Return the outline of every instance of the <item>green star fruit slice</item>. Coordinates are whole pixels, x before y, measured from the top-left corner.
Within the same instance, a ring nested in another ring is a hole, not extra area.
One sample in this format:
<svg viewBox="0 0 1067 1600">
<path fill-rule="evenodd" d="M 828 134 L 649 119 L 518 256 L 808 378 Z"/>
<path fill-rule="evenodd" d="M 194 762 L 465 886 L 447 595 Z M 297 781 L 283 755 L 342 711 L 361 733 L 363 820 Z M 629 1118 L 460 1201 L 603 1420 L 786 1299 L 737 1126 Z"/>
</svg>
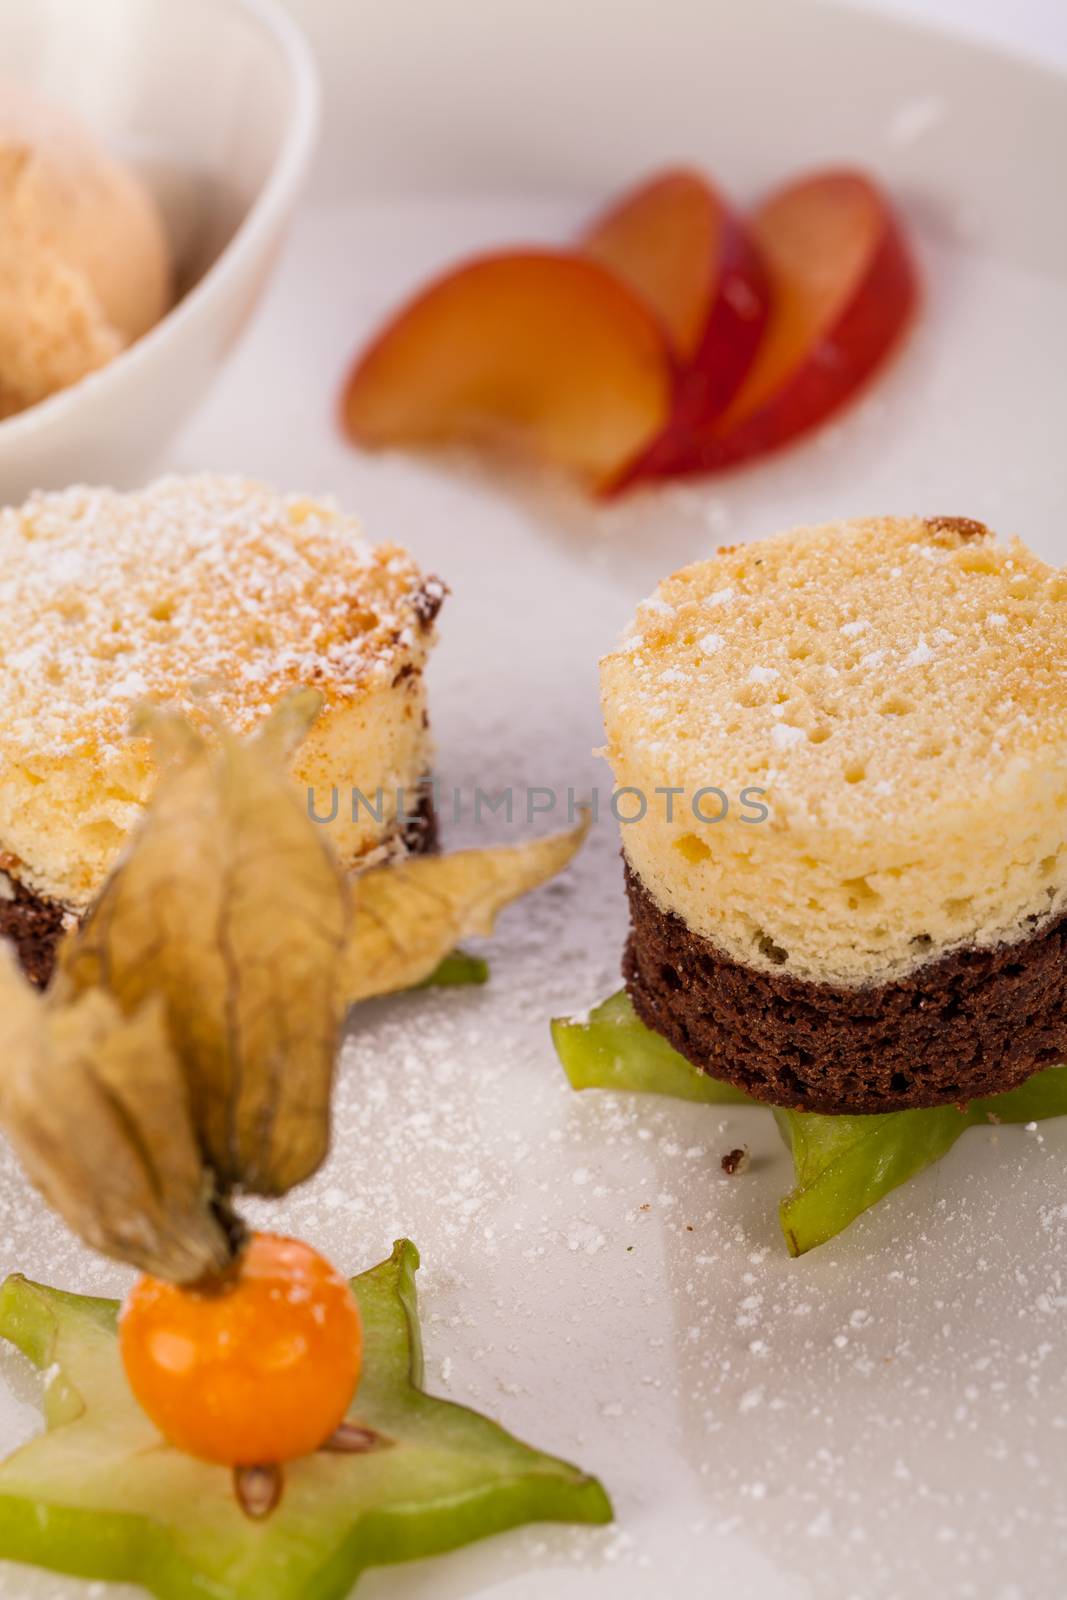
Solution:
<svg viewBox="0 0 1067 1600">
<path fill-rule="evenodd" d="M 0 1290 L 0 1333 L 45 1372 L 45 1431 L 0 1463 L 0 1556 L 91 1579 L 139 1583 L 162 1600 L 341 1600 L 368 1566 L 426 1557 L 531 1521 L 608 1522 L 612 1509 L 601 1484 L 572 1465 L 528 1447 L 485 1416 L 425 1393 L 415 1286 L 418 1251 L 401 1239 L 388 1260 L 351 1281 L 365 1322 L 364 1375 L 348 1420 L 382 1436 L 380 1447 L 364 1454 L 319 1453 L 287 1465 L 282 1503 L 264 1522 L 248 1520 L 236 1503 L 229 1469 L 199 1461 L 168 1446 L 134 1400 L 124 1376 L 117 1341 L 117 1302 L 68 1294 L 13 1275 Z"/>
<path fill-rule="evenodd" d="M 711 1104 L 755 1104 L 745 1093 L 700 1071 L 637 1018 L 627 992 L 619 991 L 583 1017 L 557 1018 L 551 1023 L 553 1043 L 573 1089 L 596 1088 L 648 1093 Z"/>
<path fill-rule="evenodd" d="M 413 990 L 432 987 L 449 987 L 483 985 L 488 981 L 490 973 L 489 963 L 484 959 L 458 947 L 445 957 L 429 976 L 413 986 Z"/>
<path fill-rule="evenodd" d="M 1038 1072 L 1020 1086 L 1001 1095 L 973 1100 L 964 1108 L 949 1106 L 850 1116 L 831 1116 L 777 1108 L 774 1113 L 780 1132 L 792 1152 L 796 1179 L 793 1190 L 779 1204 L 779 1219 L 791 1254 L 797 1256 L 835 1236 L 868 1207 L 946 1154 L 968 1128 L 1000 1123 L 1029 1123 L 1067 1114 L 1067 1067 L 1057 1066 Z"/>
<path fill-rule="evenodd" d="M 1067 1067 L 1057 1066 L 1038 1072 L 1018 1088 L 998 1096 L 975 1100 L 963 1108 L 952 1106 L 851 1116 L 831 1116 L 782 1108 L 773 1110 L 777 1125 L 794 1159 L 795 1185 L 779 1206 L 780 1223 L 790 1253 L 797 1256 L 836 1236 L 870 1206 L 947 1153 L 967 1128 L 1000 1123 L 1029 1123 L 1067 1114 Z M 701 1072 L 639 1020 L 625 991 L 619 991 L 583 1018 L 558 1018 L 551 1023 L 555 1047 L 571 1085 L 576 1089 L 603 1088 L 619 1091 L 650 1092 L 703 1103 L 761 1105 L 738 1090 Z"/>
</svg>

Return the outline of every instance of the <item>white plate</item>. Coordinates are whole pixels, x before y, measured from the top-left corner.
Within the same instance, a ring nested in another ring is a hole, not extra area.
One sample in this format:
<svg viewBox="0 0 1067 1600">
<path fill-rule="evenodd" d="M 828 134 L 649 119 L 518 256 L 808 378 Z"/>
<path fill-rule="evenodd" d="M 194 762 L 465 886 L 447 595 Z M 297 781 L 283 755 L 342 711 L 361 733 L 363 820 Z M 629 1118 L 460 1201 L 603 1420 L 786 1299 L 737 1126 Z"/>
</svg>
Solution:
<svg viewBox="0 0 1067 1600">
<path fill-rule="evenodd" d="M 721 542 L 846 513 L 915 511 L 975 515 L 1064 562 L 1067 257 L 1062 189 L 1067 83 L 1034 67 L 867 15 L 776 0 L 729 6 L 478 0 L 348 8 L 307 0 L 297 7 L 321 48 L 327 76 L 327 136 L 312 194 L 258 324 L 209 404 L 167 459 L 176 468 L 224 467 L 336 493 L 380 537 L 396 536 L 452 583 L 432 692 L 445 783 L 601 785 L 595 659 L 659 574 Z M 616 1503 L 614 1530 L 529 1529 L 439 1561 L 368 1576 L 362 1599 L 641 1600 L 662 1590 L 757 1600 L 1061 1597 L 1067 1521 L 1067 1392 L 1064 1357 L 1067 1122 L 969 1133 L 947 1159 L 799 1263 L 786 1257 L 774 1213 L 789 1172 L 768 1115 L 569 1092 L 548 1043 L 548 1016 L 585 1005 L 615 986 L 624 922 L 616 837 L 602 826 L 574 874 L 505 917 L 486 991 L 412 997 L 367 1009 L 342 1064 L 334 1157 L 314 1183 L 268 1213 L 355 1269 L 380 1258 L 400 1231 L 421 1244 L 429 1381 L 438 1392 L 488 1409 L 520 1433 L 601 1473 Z M 902 360 L 840 424 L 777 459 L 731 477 L 600 512 L 531 482 L 514 488 L 402 458 L 361 458 L 334 434 L 332 407 L 347 356 L 384 310 L 432 267 L 478 244 L 560 236 L 616 185 L 678 156 L 707 163 L 741 199 L 803 166 L 852 159 L 882 174 L 914 226 L 929 287 L 925 319 Z M 6 1164 L 0 1174 L 5 1262 L 76 1289 L 119 1288 L 124 1275 L 73 1245 Z M 7 1569 L 0 1593 L 23 1600 L 85 1593 L 79 1584 Z M 32 1425 L 26 1378 L 9 1358 L 21 1402 L 3 1397 L 0 1437 Z M 718 1155 L 744 1141 L 755 1157 L 746 1177 L 723 1178 Z"/>
</svg>

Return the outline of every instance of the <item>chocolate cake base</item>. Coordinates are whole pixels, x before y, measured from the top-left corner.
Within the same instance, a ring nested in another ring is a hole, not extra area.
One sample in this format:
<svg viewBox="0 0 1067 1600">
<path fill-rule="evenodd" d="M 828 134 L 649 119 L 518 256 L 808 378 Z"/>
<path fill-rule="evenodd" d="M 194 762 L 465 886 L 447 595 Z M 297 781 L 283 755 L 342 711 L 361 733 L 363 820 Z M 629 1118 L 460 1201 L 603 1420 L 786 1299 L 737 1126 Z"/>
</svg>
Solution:
<svg viewBox="0 0 1067 1600">
<path fill-rule="evenodd" d="M 1012 945 L 957 950 L 890 984 L 852 987 L 819 984 L 747 966 L 731 958 L 656 903 L 628 866 L 626 874 L 632 926 L 622 971 L 638 1017 L 700 1069 L 772 1104 L 827 1113 L 871 1113 L 964 1102 L 1012 1089 L 1041 1067 L 1067 1060 L 1067 914 Z"/>
<path fill-rule="evenodd" d="M 45 989 L 53 973 L 57 949 L 63 933 L 67 913 L 61 905 L 35 893 L 14 879 L 9 879 L 13 893 L 11 899 L 0 899 L 0 937 L 13 944 L 24 974 L 38 988 Z M 413 854 L 430 854 L 436 851 L 439 843 L 438 822 L 431 786 L 427 783 L 420 788 L 416 806 L 403 822 L 400 831 L 406 849 Z"/>
<path fill-rule="evenodd" d="M 420 784 L 415 808 L 404 818 L 400 831 L 405 847 L 410 854 L 433 854 L 439 849 L 439 821 L 434 801 L 434 793 L 431 780 L 427 778 Z"/>
<path fill-rule="evenodd" d="M 47 985 L 54 967 L 56 950 L 63 933 L 66 912 L 60 904 L 39 896 L 16 880 L 8 878 L 12 897 L 0 899 L 0 936 L 14 946 L 20 964 L 29 981 L 42 990 Z"/>
</svg>

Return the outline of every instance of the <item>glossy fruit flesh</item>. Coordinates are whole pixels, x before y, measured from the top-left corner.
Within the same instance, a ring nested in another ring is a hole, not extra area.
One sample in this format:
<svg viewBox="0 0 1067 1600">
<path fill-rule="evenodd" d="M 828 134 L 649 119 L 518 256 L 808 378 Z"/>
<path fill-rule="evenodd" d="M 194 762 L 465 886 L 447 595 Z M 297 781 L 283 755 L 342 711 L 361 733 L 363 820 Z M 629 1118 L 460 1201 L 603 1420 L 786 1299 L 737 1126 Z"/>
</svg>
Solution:
<svg viewBox="0 0 1067 1600">
<path fill-rule="evenodd" d="M 529 453 L 573 471 L 596 485 L 623 467 L 665 423 L 670 407 L 672 370 L 667 341 L 655 316 L 635 295 L 599 264 L 565 252 L 525 251 L 481 257 L 445 275 L 404 308 L 361 356 L 349 379 L 342 402 L 343 423 L 353 441 L 370 447 L 468 439 Z"/>
<path fill-rule="evenodd" d="M 700 174 L 683 169 L 664 173 L 622 198 L 588 231 L 581 244 L 584 251 L 614 272 L 651 306 L 666 329 L 678 363 L 673 412 L 692 421 L 707 420 L 722 410 L 736 391 L 756 353 L 767 310 L 766 276 L 744 225 L 725 200 Z"/>
<path fill-rule="evenodd" d="M 915 285 L 897 224 L 876 188 L 860 175 L 844 173 L 804 182 L 771 199 L 753 219 L 753 233 L 767 263 L 774 288 L 773 320 L 766 341 L 743 389 L 720 424 L 724 434 L 785 392 L 786 386 L 812 357 L 832 367 L 827 350 L 819 351 L 819 338 L 829 337 L 841 355 L 839 379 L 828 377 L 822 393 L 841 392 L 847 380 L 857 380 L 894 337 L 911 303 Z"/>
<path fill-rule="evenodd" d="M 769 199 L 753 216 L 750 235 L 767 268 L 771 310 L 756 357 L 728 407 L 708 425 L 694 427 L 682 416 L 641 460 L 641 475 L 656 476 L 721 469 L 783 445 L 820 422 L 852 396 L 894 346 L 918 303 L 917 277 L 900 227 L 879 189 L 862 174 L 841 172 L 820 175 L 790 186 Z"/>
<path fill-rule="evenodd" d="M 679 359 L 688 360 L 695 354 L 703 334 L 717 280 L 722 208 L 707 182 L 697 174 L 682 170 L 664 174 L 623 197 L 589 229 L 581 242 L 583 251 L 613 272 L 652 306 L 667 330 Z"/>
<path fill-rule="evenodd" d="M 142 1278 L 128 1297 L 121 1318 L 121 1353 L 129 1383 L 139 1403 L 170 1443 L 203 1460 L 232 1465 L 256 1465 L 290 1460 L 315 1452 L 342 1421 L 359 1381 L 363 1336 L 358 1306 L 346 1282 L 323 1257 L 302 1242 L 258 1233 L 249 1242 L 232 1281 L 206 1291 L 184 1289 L 151 1277 Z"/>
</svg>

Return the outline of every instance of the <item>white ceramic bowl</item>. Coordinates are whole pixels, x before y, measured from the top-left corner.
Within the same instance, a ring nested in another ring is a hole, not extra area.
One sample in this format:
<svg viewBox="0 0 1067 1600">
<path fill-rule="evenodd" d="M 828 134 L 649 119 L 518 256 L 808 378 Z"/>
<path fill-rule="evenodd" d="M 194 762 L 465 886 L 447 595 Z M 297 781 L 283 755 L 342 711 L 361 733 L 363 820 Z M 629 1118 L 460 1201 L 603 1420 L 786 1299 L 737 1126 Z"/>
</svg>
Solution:
<svg viewBox="0 0 1067 1600">
<path fill-rule="evenodd" d="M 142 477 L 166 441 L 200 397 L 241 330 L 268 275 L 308 163 L 318 121 L 318 88 L 312 58 L 299 29 L 273 0 L 49 0 L 0 0 L 0 73 L 84 117 L 113 151 L 140 169 L 161 202 L 178 265 L 181 298 L 154 329 L 103 369 L 39 405 L 0 423 L 0 501 L 20 500 L 31 490 L 82 481 L 126 485 Z"/>
</svg>

